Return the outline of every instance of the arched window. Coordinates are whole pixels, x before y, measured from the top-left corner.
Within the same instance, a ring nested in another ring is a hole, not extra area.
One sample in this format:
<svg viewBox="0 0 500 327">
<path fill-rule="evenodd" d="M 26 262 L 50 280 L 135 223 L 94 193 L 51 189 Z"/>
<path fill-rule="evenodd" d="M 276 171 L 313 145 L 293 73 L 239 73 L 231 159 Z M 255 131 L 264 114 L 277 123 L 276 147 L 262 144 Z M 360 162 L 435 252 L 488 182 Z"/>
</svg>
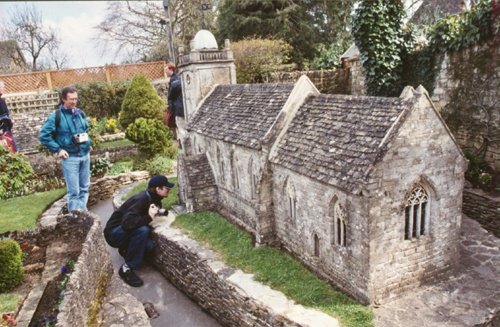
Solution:
<svg viewBox="0 0 500 327">
<path fill-rule="evenodd" d="M 217 146 L 216 150 L 217 158 L 217 162 L 219 163 L 219 167 L 220 181 L 223 182 L 224 182 L 224 162 L 223 158 L 221 154 L 220 148 Z"/>
<path fill-rule="evenodd" d="M 196 146 L 197 144 L 196 136 L 194 135 L 193 134 L 192 141 L 192 146 L 194 154 L 198 153 L 196 152 L 197 150 Z"/>
<path fill-rule="evenodd" d="M 336 203 L 334 207 L 334 215 L 336 235 L 335 236 L 335 243 L 338 245 L 342 246 L 346 246 L 346 224 L 345 219 L 346 215 L 344 210 L 339 203 Z"/>
<path fill-rule="evenodd" d="M 248 175 L 250 178 L 250 188 L 251 198 L 254 199 L 256 198 L 257 187 L 258 179 L 258 168 L 254 166 L 254 162 L 253 158 L 250 158 L 248 166 Z"/>
<path fill-rule="evenodd" d="M 288 180 L 286 184 L 285 194 L 287 195 L 287 210 L 288 216 L 293 220 L 291 221 L 295 221 L 296 217 L 296 196 L 295 189 L 292 183 Z"/>
<path fill-rule="evenodd" d="M 427 234 L 428 224 L 428 195 L 425 189 L 421 185 L 417 184 L 413 188 L 406 201 L 404 224 L 404 240 L 411 240 Z"/>
<path fill-rule="evenodd" d="M 314 256 L 319 257 L 320 253 L 320 241 L 318 236 L 316 235 L 318 234 L 314 234 Z"/>
<path fill-rule="evenodd" d="M 231 152 L 231 162 L 233 174 L 233 185 L 235 190 L 239 190 L 240 187 L 239 174 L 236 156 L 235 156 L 233 152 Z"/>
</svg>

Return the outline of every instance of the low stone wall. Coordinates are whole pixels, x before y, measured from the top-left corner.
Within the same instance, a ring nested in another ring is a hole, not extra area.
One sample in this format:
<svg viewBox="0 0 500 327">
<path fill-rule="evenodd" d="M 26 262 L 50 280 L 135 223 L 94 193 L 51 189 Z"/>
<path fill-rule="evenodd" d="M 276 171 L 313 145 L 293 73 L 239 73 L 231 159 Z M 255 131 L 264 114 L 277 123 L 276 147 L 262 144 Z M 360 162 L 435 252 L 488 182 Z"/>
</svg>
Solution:
<svg viewBox="0 0 500 327">
<path fill-rule="evenodd" d="M 335 68 L 337 69 L 325 70 L 305 71 L 283 72 L 278 72 L 272 73 L 268 82 L 273 83 L 295 83 L 302 75 L 306 75 L 318 89 L 321 93 L 328 94 L 350 94 L 351 91 L 348 87 L 349 70 L 342 68 Z"/>
<path fill-rule="evenodd" d="M 78 259 L 73 272 L 66 286 L 65 295 L 59 309 L 58 320 L 56 326 L 64 327 L 69 326 L 86 326 L 88 321 L 89 311 L 95 298 L 101 279 L 109 280 L 113 270 L 111 260 L 102 235 L 102 230 L 99 217 L 89 211 L 81 214 L 90 216 L 94 222 L 82 247 L 82 251 Z"/>
<path fill-rule="evenodd" d="M 263 326 L 267 327 L 288 326 L 317 327 L 340 326 L 339 322 L 334 318 L 319 311 L 305 308 L 287 299 L 284 294 L 254 281 L 253 276 L 227 266 L 222 262 L 217 260 L 213 252 L 204 248 L 198 243 L 182 234 L 181 230 L 164 226 L 154 230 L 154 238 L 158 245 L 154 257 L 154 263 L 157 269 L 172 283 L 179 289 L 190 297 L 206 310 L 224 326 Z"/>
<path fill-rule="evenodd" d="M 121 160 L 125 158 L 129 158 L 135 156 L 139 153 L 136 145 L 129 145 L 125 146 L 112 148 L 96 149 L 91 152 L 91 158 L 100 157 L 106 157 L 113 163 Z"/>
<path fill-rule="evenodd" d="M 469 217 L 479 222 L 483 228 L 491 232 L 496 236 L 500 238 L 500 198 L 493 198 L 486 196 L 479 191 L 478 190 L 464 189 L 463 196 L 463 212 Z"/>
<path fill-rule="evenodd" d="M 111 198 L 116 191 L 126 185 L 139 181 L 144 180 L 149 178 L 149 173 L 146 171 L 135 171 L 133 172 L 120 174 L 115 176 L 106 176 L 100 179 L 95 182 L 91 183 L 90 191 L 90 195 L 88 203 L 88 207 L 91 207 L 99 201 Z"/>
</svg>

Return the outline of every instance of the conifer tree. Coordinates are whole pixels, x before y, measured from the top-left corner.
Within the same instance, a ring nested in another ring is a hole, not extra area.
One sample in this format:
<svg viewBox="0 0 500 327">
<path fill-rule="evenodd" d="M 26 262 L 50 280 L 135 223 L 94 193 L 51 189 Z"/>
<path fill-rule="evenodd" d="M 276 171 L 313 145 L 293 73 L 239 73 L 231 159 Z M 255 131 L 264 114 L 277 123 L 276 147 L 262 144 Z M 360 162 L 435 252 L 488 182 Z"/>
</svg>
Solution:
<svg viewBox="0 0 500 327">
<path fill-rule="evenodd" d="M 155 119 L 162 121 L 165 104 L 151 83 L 143 75 L 138 75 L 133 79 L 131 84 L 125 95 L 121 108 L 119 119 L 120 124 L 126 129 L 131 124 L 138 118 Z"/>
</svg>

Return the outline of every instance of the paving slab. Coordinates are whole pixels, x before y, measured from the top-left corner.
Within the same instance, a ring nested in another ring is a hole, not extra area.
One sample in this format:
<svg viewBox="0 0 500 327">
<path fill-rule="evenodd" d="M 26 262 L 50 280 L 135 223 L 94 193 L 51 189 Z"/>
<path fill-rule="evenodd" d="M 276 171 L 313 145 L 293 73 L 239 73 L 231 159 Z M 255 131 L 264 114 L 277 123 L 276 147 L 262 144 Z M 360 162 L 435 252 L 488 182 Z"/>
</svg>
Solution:
<svg viewBox="0 0 500 327">
<path fill-rule="evenodd" d="M 464 216 L 460 238 L 461 247 L 459 265 L 457 271 L 441 282 L 430 285 L 423 285 L 414 291 L 410 291 L 400 298 L 374 309 L 377 327 L 397 327 L 401 326 L 410 327 L 470 327 L 489 322 L 491 326 L 500 326 L 500 240 L 482 228 L 479 223 Z"/>
</svg>

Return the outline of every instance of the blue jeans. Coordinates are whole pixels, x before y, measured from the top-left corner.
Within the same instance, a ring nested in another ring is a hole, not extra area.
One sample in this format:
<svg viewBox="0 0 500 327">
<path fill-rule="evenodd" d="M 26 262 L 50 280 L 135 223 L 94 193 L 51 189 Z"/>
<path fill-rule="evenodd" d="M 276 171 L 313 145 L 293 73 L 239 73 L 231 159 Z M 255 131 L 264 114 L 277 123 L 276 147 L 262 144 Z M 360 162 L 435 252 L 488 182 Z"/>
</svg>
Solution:
<svg viewBox="0 0 500 327">
<path fill-rule="evenodd" d="M 154 242 L 149 237 L 152 229 L 148 226 L 142 226 L 126 232 L 121 226 L 117 226 L 106 236 L 106 240 L 110 246 L 117 248 L 125 252 L 126 250 L 125 263 L 132 269 L 139 269 L 143 261 L 145 253 L 153 250 L 155 246 Z"/>
<path fill-rule="evenodd" d="M 68 212 L 78 209 L 86 211 L 87 209 L 87 204 L 89 196 L 90 178 L 90 154 L 83 156 L 71 156 L 62 160 L 62 171 L 66 182 L 67 192 Z"/>
</svg>

